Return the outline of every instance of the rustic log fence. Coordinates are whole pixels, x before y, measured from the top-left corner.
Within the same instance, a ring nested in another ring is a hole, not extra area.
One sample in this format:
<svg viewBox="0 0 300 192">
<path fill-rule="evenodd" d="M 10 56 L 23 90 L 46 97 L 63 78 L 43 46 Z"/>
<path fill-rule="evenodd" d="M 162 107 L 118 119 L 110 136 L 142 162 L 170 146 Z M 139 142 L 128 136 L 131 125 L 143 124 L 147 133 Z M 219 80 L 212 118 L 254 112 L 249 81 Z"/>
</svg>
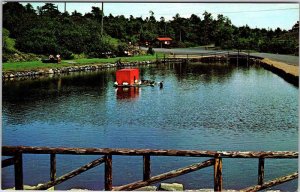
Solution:
<svg viewBox="0 0 300 192">
<path fill-rule="evenodd" d="M 34 190 L 44 190 L 50 188 L 104 163 L 106 168 L 104 170 L 105 174 L 104 182 L 105 190 L 112 191 L 110 190 L 118 191 L 133 190 L 168 179 L 182 175 L 208 167 L 213 166 L 214 170 L 214 191 L 222 191 L 223 187 L 222 178 L 222 158 L 254 158 L 258 159 L 258 184 L 241 190 L 242 191 L 258 191 L 298 178 L 298 172 L 266 182 L 264 182 L 264 167 L 265 159 L 271 159 L 275 158 L 286 159 L 298 159 L 298 152 L 286 151 L 249 152 L 231 151 L 211 151 L 189 150 L 162 150 L 140 149 L 121 149 L 99 148 L 61 148 L 39 147 L 15 146 L 2 146 L 2 156 L 12 156 L 14 157 L 2 160 L 2 168 L 14 165 L 15 179 L 15 189 L 19 190 L 23 190 L 23 162 L 22 158 L 24 154 L 50 154 L 50 181 L 34 188 Z M 143 156 L 143 180 L 121 186 L 113 187 L 112 178 L 112 159 L 113 155 L 138 156 Z M 172 156 L 195 157 L 210 157 L 211 159 L 175 170 L 155 176 L 151 176 L 151 156 Z M 56 177 L 56 154 L 83 155 L 105 155 L 93 161 L 60 177 Z"/>
</svg>

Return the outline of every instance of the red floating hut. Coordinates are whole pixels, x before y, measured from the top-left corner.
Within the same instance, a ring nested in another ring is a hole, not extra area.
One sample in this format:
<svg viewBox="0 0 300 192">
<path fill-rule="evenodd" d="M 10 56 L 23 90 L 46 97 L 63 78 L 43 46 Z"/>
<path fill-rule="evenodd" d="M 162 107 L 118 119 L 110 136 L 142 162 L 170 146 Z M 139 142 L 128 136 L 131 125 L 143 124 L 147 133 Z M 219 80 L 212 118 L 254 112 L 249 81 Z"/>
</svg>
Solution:
<svg viewBox="0 0 300 192">
<path fill-rule="evenodd" d="M 121 69 L 116 71 L 116 81 L 119 87 L 120 86 L 125 85 L 129 86 L 133 86 L 136 85 L 139 80 L 139 69 Z"/>
</svg>

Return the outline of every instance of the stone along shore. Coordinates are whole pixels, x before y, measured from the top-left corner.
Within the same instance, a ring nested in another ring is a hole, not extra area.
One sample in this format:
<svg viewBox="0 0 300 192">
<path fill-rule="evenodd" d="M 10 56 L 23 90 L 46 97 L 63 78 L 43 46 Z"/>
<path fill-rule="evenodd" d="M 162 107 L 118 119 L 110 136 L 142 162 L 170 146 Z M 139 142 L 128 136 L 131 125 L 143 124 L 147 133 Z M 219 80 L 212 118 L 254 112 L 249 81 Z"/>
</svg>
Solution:
<svg viewBox="0 0 300 192">
<path fill-rule="evenodd" d="M 197 192 L 214 192 L 214 189 L 185 189 L 184 185 L 180 183 L 161 183 L 157 186 L 148 186 L 144 187 L 134 190 L 135 191 L 180 191 Z M 75 189 L 68 189 L 71 191 L 90 191 L 87 189 L 73 188 Z M 35 189 L 33 188 L 37 186 L 31 186 L 25 185 L 24 188 L 24 190 L 30 190 Z M 237 192 L 240 190 L 234 190 L 227 189 L 221 191 L 225 192 Z M 280 192 L 280 190 L 266 190 L 266 192 Z M 52 187 L 48 189 L 48 190 L 52 191 L 56 189 L 53 187 Z M 15 190 L 15 188 L 8 188 L 10 189 L 5 189 L 8 190 Z M 39 183 L 38 187 L 40 185 Z"/>
<path fill-rule="evenodd" d="M 11 80 L 19 78 L 24 78 L 37 77 L 46 75 L 61 74 L 65 74 L 74 72 L 89 71 L 93 71 L 100 70 L 117 67 L 117 64 L 109 63 L 105 63 L 107 64 L 92 64 L 88 65 L 74 66 L 64 67 L 39 69 L 35 70 L 25 71 L 17 71 L 11 72 L 13 71 L 3 72 L 2 75 L 2 79 L 7 80 Z M 156 64 L 156 61 L 140 61 L 136 62 L 126 62 L 122 63 L 122 66 L 126 67 L 131 66 L 135 66 L 152 64 Z"/>
</svg>

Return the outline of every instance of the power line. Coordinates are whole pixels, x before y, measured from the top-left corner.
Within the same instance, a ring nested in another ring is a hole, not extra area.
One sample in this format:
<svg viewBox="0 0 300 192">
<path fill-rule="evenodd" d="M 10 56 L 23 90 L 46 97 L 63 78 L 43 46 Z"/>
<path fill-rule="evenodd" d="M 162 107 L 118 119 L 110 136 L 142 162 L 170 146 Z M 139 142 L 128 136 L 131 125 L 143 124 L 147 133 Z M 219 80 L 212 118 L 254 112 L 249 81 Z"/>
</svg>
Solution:
<svg viewBox="0 0 300 192">
<path fill-rule="evenodd" d="M 279 9 L 273 9 L 257 10 L 249 10 L 237 11 L 233 11 L 225 12 L 227 11 L 221 12 L 209 12 L 207 13 L 216 14 L 225 14 L 238 13 L 255 12 L 261 12 L 276 11 L 293 10 L 300 9 L 298 8 L 283 8 Z M 180 14 L 182 15 L 193 14 L 197 15 L 201 15 L 205 12 L 201 12 L 196 13 L 190 13 Z M 157 15 L 164 16 L 174 16 L 177 14 L 172 15 L 170 14 L 166 14 L 162 13 L 164 14 L 159 14 Z M 121 13 L 117 13 L 111 12 L 111 14 L 116 15 L 120 14 Z M 141 16 L 149 16 L 149 14 L 141 14 Z M 133 14 L 131 13 L 122 13 L 128 15 Z"/>
<path fill-rule="evenodd" d="M 280 9 L 273 9 L 259 10 L 252 10 L 238 11 L 224 12 L 214 12 L 211 14 L 224 13 L 238 13 L 253 12 L 259 12 L 272 11 L 287 10 L 300 9 L 298 8 L 284 8 Z"/>
</svg>

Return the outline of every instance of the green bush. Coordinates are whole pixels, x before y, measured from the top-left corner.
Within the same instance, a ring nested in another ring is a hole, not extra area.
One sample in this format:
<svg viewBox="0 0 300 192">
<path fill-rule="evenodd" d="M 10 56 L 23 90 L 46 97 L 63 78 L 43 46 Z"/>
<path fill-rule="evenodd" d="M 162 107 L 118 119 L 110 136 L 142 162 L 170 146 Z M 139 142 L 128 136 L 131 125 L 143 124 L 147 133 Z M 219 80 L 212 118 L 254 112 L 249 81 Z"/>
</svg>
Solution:
<svg viewBox="0 0 300 192">
<path fill-rule="evenodd" d="M 185 43 L 185 47 L 193 47 L 197 46 L 197 44 L 193 42 L 185 42 L 184 45 Z"/>
<path fill-rule="evenodd" d="M 154 55 L 155 53 L 155 52 L 152 47 L 149 47 L 147 51 L 147 55 L 148 54 Z"/>
<path fill-rule="evenodd" d="M 80 53 L 82 54 L 72 54 L 73 59 L 80 59 L 87 58 L 87 55 L 84 53 Z"/>
<path fill-rule="evenodd" d="M 128 51 L 129 49 L 128 45 L 125 43 L 119 43 L 117 47 L 117 56 L 126 56 L 125 51 Z"/>
<path fill-rule="evenodd" d="M 41 56 L 40 56 L 30 53 L 24 54 L 26 53 L 17 52 L 19 53 L 12 53 L 14 54 L 8 53 L 3 53 L 2 57 L 2 61 L 5 62 L 12 62 L 29 61 L 36 61 L 41 59 Z"/>
<path fill-rule="evenodd" d="M 72 52 L 68 50 L 63 48 L 64 49 L 62 49 L 57 53 L 60 54 L 62 59 L 74 59 L 73 53 Z"/>
<path fill-rule="evenodd" d="M 7 29 L 3 28 L 3 50 L 4 52 L 13 53 L 17 51 L 15 48 L 15 39 L 13 39 L 9 37 L 10 33 Z"/>
<path fill-rule="evenodd" d="M 8 62 L 8 55 L 5 53 L 3 53 L 2 57 L 2 61 L 3 63 Z"/>
</svg>

